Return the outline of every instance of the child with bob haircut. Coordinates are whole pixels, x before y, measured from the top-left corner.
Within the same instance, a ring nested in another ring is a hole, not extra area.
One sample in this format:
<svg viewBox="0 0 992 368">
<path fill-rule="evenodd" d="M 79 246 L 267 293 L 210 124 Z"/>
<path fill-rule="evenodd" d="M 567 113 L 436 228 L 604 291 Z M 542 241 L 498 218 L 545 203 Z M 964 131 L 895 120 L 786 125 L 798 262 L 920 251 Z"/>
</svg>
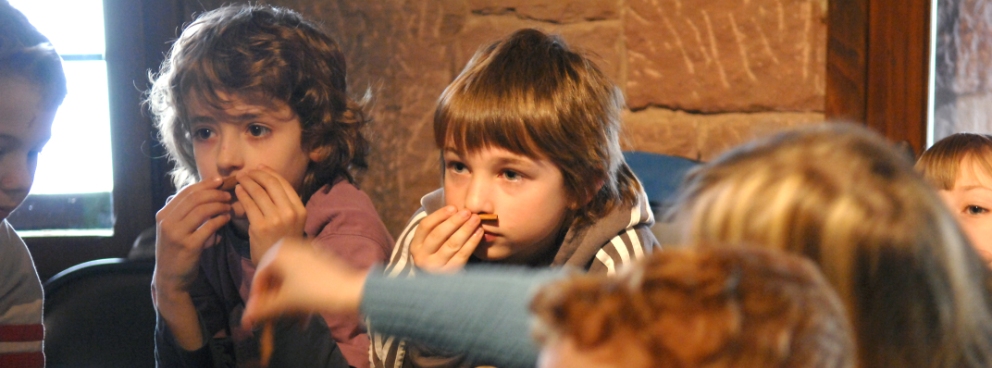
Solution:
<svg viewBox="0 0 992 368">
<path fill-rule="evenodd" d="M 283 236 L 305 236 L 314 240 L 314 246 L 332 252 L 354 267 L 366 268 L 385 259 L 393 243 L 369 198 L 354 185 L 354 172 L 365 168 L 369 145 L 361 131 L 369 121 L 359 104 L 347 97 L 345 60 L 336 43 L 326 33 L 291 10 L 261 5 L 226 6 L 200 15 L 180 35 L 153 81 L 148 100 L 163 142 L 176 166 L 172 175 L 179 192 L 157 213 L 156 264 L 152 293 L 159 319 L 156 331 L 156 355 L 159 366 L 254 366 L 260 363 L 259 332 L 242 328 L 239 322 L 259 257 Z M 326 315 L 304 321 L 276 320 L 272 365 L 309 367 L 344 366 L 368 366 L 368 338 L 356 315 Z M 238 181 L 233 190 L 227 186 L 233 176 Z"/>
<path fill-rule="evenodd" d="M 0 147 L 4 151 L 0 158 L 0 337 L 0 367 L 44 367 L 43 289 L 30 254 L 24 242 L 6 219 L 25 199 L 32 186 L 39 153 L 49 140 L 56 112 L 67 94 L 66 78 L 60 58 L 46 37 L 39 32 L 20 11 L 14 8 L 5 0 L 0 0 L 0 138 Z"/>
<path fill-rule="evenodd" d="M 992 266 L 992 189 L 992 136 L 987 134 L 957 133 L 941 139 L 923 153 L 916 163 L 916 168 L 929 182 L 935 186 L 945 203 L 957 218 L 960 225 L 968 236 L 971 243 L 986 264 Z"/>
<path fill-rule="evenodd" d="M 468 263 L 498 263 L 545 267 L 572 266 L 596 274 L 613 274 L 620 265 L 650 253 L 659 245 L 649 229 L 654 219 L 637 178 L 624 161 L 619 143 L 623 98 L 621 92 L 592 62 L 569 49 L 562 40 L 533 29 L 523 29 L 480 50 L 440 96 L 434 119 L 434 139 L 442 157 L 443 187 L 424 196 L 418 209 L 398 239 L 385 273 L 394 276 L 412 276 L 419 271 L 448 272 L 461 269 Z M 459 366 L 458 359 L 440 358 L 443 354 L 418 348 L 404 349 L 405 343 L 375 335 L 373 326 L 373 365 L 378 366 Z M 497 220 L 481 220 L 481 214 L 496 214 Z"/>
<path fill-rule="evenodd" d="M 814 264 L 799 256 L 757 248 L 707 248 L 658 251 L 614 278 L 585 275 L 575 276 L 543 286 L 531 302 L 531 311 L 536 317 L 535 336 L 543 347 L 538 366 L 544 368 L 624 367 L 628 368 L 675 367 L 721 368 L 854 368 L 855 352 L 849 323 L 839 298 Z"/>
<path fill-rule="evenodd" d="M 684 226 L 687 241 L 705 244 L 744 244 L 783 250 L 807 256 L 817 263 L 844 303 L 855 332 L 859 367 L 992 367 L 992 273 L 981 262 L 931 186 L 914 171 L 910 160 L 878 135 L 862 127 L 843 124 L 828 124 L 781 133 L 743 145 L 696 169 L 686 177 L 676 208 L 676 222 Z"/>
</svg>

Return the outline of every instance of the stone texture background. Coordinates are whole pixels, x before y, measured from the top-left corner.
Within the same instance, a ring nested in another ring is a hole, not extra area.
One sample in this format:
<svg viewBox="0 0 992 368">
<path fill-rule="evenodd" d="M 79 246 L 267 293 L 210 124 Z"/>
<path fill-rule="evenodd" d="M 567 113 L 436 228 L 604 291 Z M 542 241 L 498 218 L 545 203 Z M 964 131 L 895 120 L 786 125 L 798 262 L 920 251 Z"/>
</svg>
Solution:
<svg viewBox="0 0 992 368">
<path fill-rule="evenodd" d="M 946 0 L 938 3 L 938 18 L 934 113 L 934 141 L 956 132 L 969 132 L 992 133 L 992 50 L 992 2 L 981 0 Z"/>
<path fill-rule="evenodd" d="M 321 0 L 272 0 L 265 3 L 293 8 L 320 22 L 338 39 L 348 58 L 350 87 L 355 95 L 370 87 L 375 97 L 371 110 L 376 121 L 372 134 L 376 146 L 370 170 L 363 176 L 362 187 L 373 199 L 384 221 L 395 236 L 419 204 L 419 197 L 440 185 L 438 151 L 433 145 L 431 126 L 435 101 L 445 86 L 454 78 L 477 48 L 526 26 L 560 34 L 573 47 L 585 52 L 624 89 L 630 110 L 625 114 L 625 148 L 706 160 L 743 141 L 785 127 L 821 121 L 823 117 L 826 55 L 826 0 Z M 220 6 L 221 0 L 184 0 L 189 13 Z"/>
</svg>

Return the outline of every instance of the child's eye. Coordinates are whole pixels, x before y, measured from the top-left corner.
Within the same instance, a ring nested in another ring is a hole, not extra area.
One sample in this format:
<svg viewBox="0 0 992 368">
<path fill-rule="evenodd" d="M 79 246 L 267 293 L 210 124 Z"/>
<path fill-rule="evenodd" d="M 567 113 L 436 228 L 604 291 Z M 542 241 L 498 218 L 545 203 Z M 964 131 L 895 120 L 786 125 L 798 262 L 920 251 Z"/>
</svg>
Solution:
<svg viewBox="0 0 992 368">
<path fill-rule="evenodd" d="M 980 206 L 974 205 L 970 205 L 965 208 L 965 212 L 970 215 L 977 215 L 987 213 L 989 212 L 989 210 Z"/>
<path fill-rule="evenodd" d="M 260 125 L 250 125 L 248 128 L 248 133 L 253 136 L 256 137 L 260 137 L 266 135 L 269 131 L 270 133 L 270 129 Z"/>
<path fill-rule="evenodd" d="M 196 140 L 206 140 L 213 136 L 214 132 L 211 129 L 207 128 L 198 128 L 193 131 L 193 139 Z"/>
<path fill-rule="evenodd" d="M 504 178 L 508 180 L 514 181 L 519 180 L 523 177 L 521 174 L 515 171 L 511 170 L 505 170 L 503 173 Z"/>
<path fill-rule="evenodd" d="M 448 169 L 456 173 L 461 173 L 466 171 L 467 170 L 467 166 L 460 162 L 452 161 L 447 162 Z"/>
</svg>

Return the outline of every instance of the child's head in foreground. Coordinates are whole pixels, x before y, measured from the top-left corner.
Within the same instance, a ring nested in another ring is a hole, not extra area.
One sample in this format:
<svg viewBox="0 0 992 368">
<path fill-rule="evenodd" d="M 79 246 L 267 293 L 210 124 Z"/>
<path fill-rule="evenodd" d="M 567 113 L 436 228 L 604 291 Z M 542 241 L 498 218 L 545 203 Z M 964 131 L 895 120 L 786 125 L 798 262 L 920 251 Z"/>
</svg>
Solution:
<svg viewBox="0 0 992 368">
<path fill-rule="evenodd" d="M 361 131 L 368 121 L 361 107 L 347 96 L 345 59 L 336 42 L 317 26 L 292 10 L 262 5 L 231 5 L 202 14 L 186 28 L 175 43 L 154 80 L 148 99 L 151 109 L 156 116 L 161 138 L 176 166 L 172 176 L 177 187 L 219 176 L 226 177 L 240 170 L 255 169 L 260 163 L 276 171 L 294 186 L 305 202 L 317 189 L 340 178 L 353 179 L 352 170 L 364 169 L 369 145 Z"/>
<path fill-rule="evenodd" d="M 0 158 L 0 220 L 6 218 L 26 197 L 32 186 L 38 155 L 51 136 L 51 128 L 56 112 L 67 92 L 66 81 L 60 58 L 46 37 L 30 24 L 26 17 L 5 0 L 0 0 L 0 151 L 5 152 Z"/>
<path fill-rule="evenodd" d="M 532 29 L 523 29 L 478 51 L 461 73 L 445 90 L 439 100 L 434 119 L 435 144 L 442 150 L 445 203 L 477 213 L 494 213 L 499 216 L 498 227 L 506 243 L 477 248 L 475 255 L 483 259 L 495 260 L 553 245 L 571 225 L 581 229 L 620 205 L 632 205 L 637 201 L 638 183 L 623 159 L 619 142 L 624 101 L 620 90 L 590 60 L 570 49 L 560 38 Z"/>
<path fill-rule="evenodd" d="M 859 361 L 863 367 L 924 366 L 987 366 L 992 363 L 992 316 L 990 312 L 989 271 L 982 265 L 933 189 L 913 169 L 911 161 L 879 136 L 863 128 L 840 124 L 828 124 L 778 134 L 738 147 L 690 173 L 683 184 L 677 216 L 688 232 L 687 241 L 717 244 L 744 244 L 774 248 L 805 255 L 818 264 L 847 307 L 859 346 Z"/>
<path fill-rule="evenodd" d="M 992 207 L 992 136 L 986 134 L 958 133 L 941 139 L 923 153 L 917 162 L 916 167 L 928 181 L 935 185 L 945 203 L 956 217 L 972 244 L 988 265 L 992 263 Z"/>
<path fill-rule="evenodd" d="M 698 248 L 657 252 L 615 278 L 579 276 L 544 287 L 533 300 L 531 308 L 537 317 L 535 332 L 544 347 L 539 367 L 621 367 L 628 368 L 669 367 L 804 367 L 854 367 L 854 343 L 841 301 L 813 264 L 796 255 L 754 248 Z"/>
</svg>

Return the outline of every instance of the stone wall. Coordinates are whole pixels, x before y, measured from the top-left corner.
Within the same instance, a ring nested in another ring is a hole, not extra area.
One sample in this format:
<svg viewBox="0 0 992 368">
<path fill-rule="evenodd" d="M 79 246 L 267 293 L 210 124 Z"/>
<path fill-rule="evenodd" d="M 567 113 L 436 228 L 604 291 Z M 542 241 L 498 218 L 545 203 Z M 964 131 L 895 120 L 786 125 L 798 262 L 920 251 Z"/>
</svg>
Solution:
<svg viewBox="0 0 992 368">
<path fill-rule="evenodd" d="M 375 154 L 370 171 L 363 178 L 362 188 L 370 194 L 389 229 L 397 235 L 424 193 L 440 186 L 438 153 L 433 144 L 431 125 L 435 100 L 479 46 L 502 37 L 524 26 L 561 34 L 570 45 L 585 52 L 624 89 L 630 107 L 625 116 L 625 148 L 707 160 L 731 146 L 772 130 L 823 120 L 826 41 L 826 0 L 434 0 L 272 0 L 267 3 L 293 8 L 322 23 L 341 43 L 349 62 L 349 83 L 355 95 L 368 86 L 374 94 L 374 130 Z M 216 6 L 220 1 L 186 0 L 188 7 Z"/>
<path fill-rule="evenodd" d="M 992 19 L 992 2 L 981 0 L 947 0 L 939 2 L 936 47 L 936 70 L 934 94 L 934 141 L 938 140 L 953 133 L 962 132 L 992 133 L 992 60 Z"/>
</svg>

